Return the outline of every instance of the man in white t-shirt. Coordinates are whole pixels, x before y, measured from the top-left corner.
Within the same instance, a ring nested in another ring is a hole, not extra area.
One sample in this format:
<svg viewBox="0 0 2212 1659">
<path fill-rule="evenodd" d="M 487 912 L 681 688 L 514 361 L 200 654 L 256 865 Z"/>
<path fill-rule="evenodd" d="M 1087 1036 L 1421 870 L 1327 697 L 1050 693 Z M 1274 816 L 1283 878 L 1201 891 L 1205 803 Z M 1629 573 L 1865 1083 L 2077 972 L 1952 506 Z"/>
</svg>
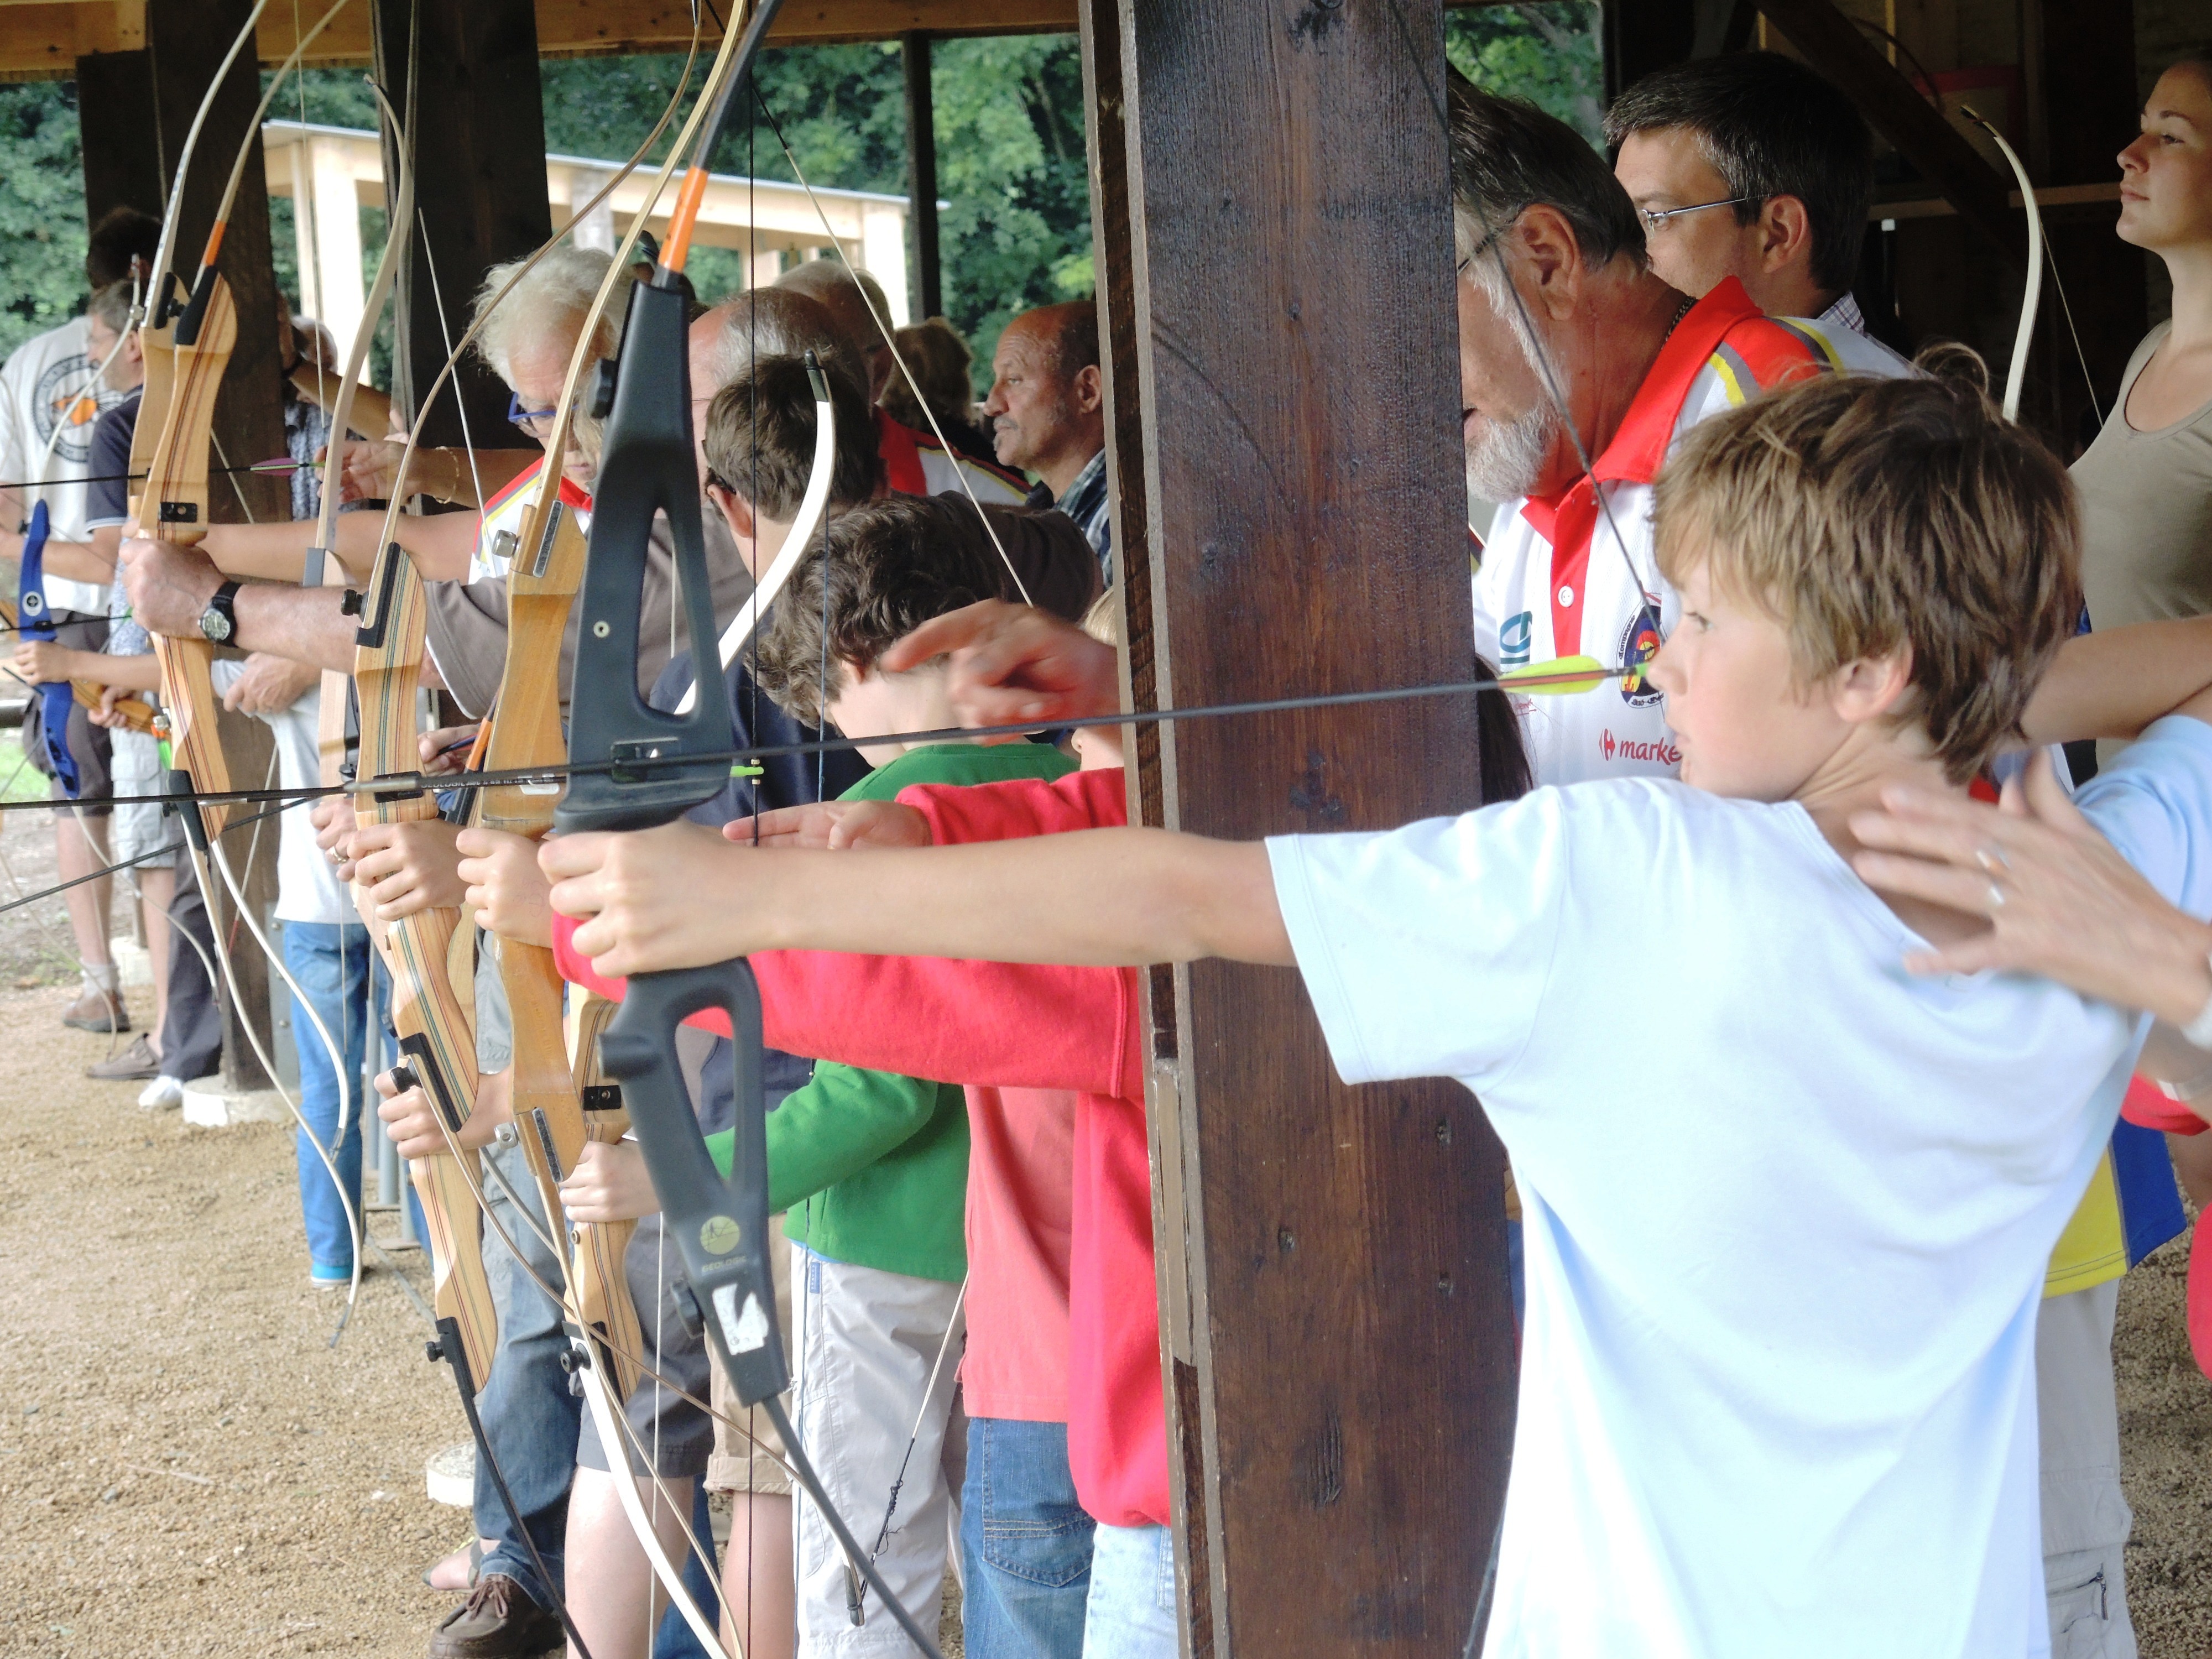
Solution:
<svg viewBox="0 0 2212 1659">
<path fill-rule="evenodd" d="M 1469 493 L 1498 502 L 1473 585 L 1477 651 L 1504 670 L 1577 657 L 1632 670 L 1673 628 L 1677 608 L 1651 557 L 1650 484 L 1669 453 L 1698 422 L 1786 380 L 1835 371 L 1902 373 L 1893 355 L 1858 336 L 1765 315 L 1736 281 L 1724 280 L 1698 300 L 1668 285 L 1645 264 L 1644 225 L 1620 185 L 1579 135 L 1531 106 L 1455 81 L 1450 94 L 1451 147 L 1461 278 L 1457 289 Z M 1562 784 L 1586 778 L 1672 775 L 1680 763 L 1659 692 L 1633 671 L 1587 696 L 1522 698 L 1517 705 L 1536 781 Z"/>
<path fill-rule="evenodd" d="M 90 321 L 81 314 L 22 343 L 0 368 L 0 553 L 20 560 L 23 526 L 35 501 L 46 501 L 53 542 L 83 544 L 93 432 L 100 415 L 125 395 L 107 384 L 89 350 Z M 108 864 L 106 798 L 112 795 L 106 734 L 73 708 L 65 738 L 80 774 L 79 806 L 54 812 L 58 873 L 65 882 L 87 877 Z M 70 887 L 64 895 L 83 976 L 79 997 L 62 1013 L 65 1024 L 107 1034 L 131 1029 L 120 997 L 108 939 L 111 878 L 104 878 Z M 88 234 L 84 273 L 95 295 L 151 264 L 159 236 L 159 222 L 133 210 L 118 207 L 105 216 Z M 42 586 L 61 646 L 94 653 L 104 648 L 107 630 L 107 582 L 89 571 L 46 574 Z M 46 771 L 35 698 L 23 734 L 23 749 L 39 771 Z M 49 793 L 60 799 L 66 793 L 56 780 Z"/>
<path fill-rule="evenodd" d="M 1212 957 L 1299 968 L 1340 1073 L 1351 1083 L 1450 1075 L 1478 1093 L 1519 1170 L 1529 1221 L 1520 1405 L 1486 1653 L 1638 1659 L 1979 1659 L 2048 1653 L 2037 1508 L 2036 1318 L 2045 1262 L 2108 1136 L 2142 1035 L 2126 1011 L 2033 977 L 1929 974 L 1926 952 L 1972 939 L 2005 896 L 2001 859 L 1975 914 L 1881 898 L 1855 873 L 1853 823 L 1899 784 L 1954 800 L 2000 745 L 2150 728 L 2122 763 L 2082 792 L 2084 813 L 2171 903 L 2212 910 L 2212 621 L 2069 640 L 2080 605 L 2077 526 L 2063 468 L 1976 392 L 1932 380 L 1821 378 L 1717 417 L 1692 437 L 1660 484 L 1658 556 L 1682 592 L 1683 618 L 1651 669 L 1670 700 L 1685 777 L 1604 779 L 1396 830 L 1231 843 L 1139 829 L 916 851 L 767 852 L 678 830 L 560 838 L 541 854 L 576 951 L 618 976 L 775 948 L 1112 966 Z M 1111 891 L 1112 905 L 1069 906 L 1066 893 Z M 1950 604 L 1923 603 L 1938 569 Z"/>
</svg>

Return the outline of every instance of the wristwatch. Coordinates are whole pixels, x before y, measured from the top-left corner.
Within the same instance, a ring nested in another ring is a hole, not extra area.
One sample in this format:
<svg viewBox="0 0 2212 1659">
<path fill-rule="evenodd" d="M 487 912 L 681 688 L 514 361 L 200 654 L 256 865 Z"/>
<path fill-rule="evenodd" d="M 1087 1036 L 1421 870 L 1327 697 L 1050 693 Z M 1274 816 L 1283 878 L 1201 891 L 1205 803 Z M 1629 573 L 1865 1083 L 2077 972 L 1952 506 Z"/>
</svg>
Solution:
<svg viewBox="0 0 2212 1659">
<path fill-rule="evenodd" d="M 204 636 L 213 644 L 228 643 L 235 633 L 234 597 L 242 584 L 232 579 L 224 582 L 211 597 L 198 619 L 198 627 Z"/>
</svg>

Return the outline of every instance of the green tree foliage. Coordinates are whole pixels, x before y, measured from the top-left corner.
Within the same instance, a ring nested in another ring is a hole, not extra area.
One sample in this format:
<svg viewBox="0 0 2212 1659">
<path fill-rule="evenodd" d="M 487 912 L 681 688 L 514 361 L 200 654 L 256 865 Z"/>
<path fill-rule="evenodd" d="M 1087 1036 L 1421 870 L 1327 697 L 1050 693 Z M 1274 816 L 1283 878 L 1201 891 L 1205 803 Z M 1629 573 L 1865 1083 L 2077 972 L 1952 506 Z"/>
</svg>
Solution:
<svg viewBox="0 0 2212 1659">
<path fill-rule="evenodd" d="M 1604 80 L 1599 6 L 1591 0 L 1534 0 L 1531 3 L 1457 9 L 1446 13 L 1447 56 L 1453 66 L 1485 89 L 1522 98 L 1571 125 L 1595 146 L 1601 145 Z"/>
<path fill-rule="evenodd" d="M 85 250 L 82 172 L 75 86 L 68 82 L 0 85 L 0 361 L 27 340 L 77 314 L 88 297 L 82 270 Z"/>
</svg>

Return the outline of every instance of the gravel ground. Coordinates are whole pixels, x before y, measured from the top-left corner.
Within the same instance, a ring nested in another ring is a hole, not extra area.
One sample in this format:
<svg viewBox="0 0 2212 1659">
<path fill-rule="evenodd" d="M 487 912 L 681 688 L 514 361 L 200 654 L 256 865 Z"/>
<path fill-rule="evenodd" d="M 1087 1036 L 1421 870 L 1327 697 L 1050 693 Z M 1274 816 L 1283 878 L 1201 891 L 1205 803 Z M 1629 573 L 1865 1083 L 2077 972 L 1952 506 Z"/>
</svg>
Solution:
<svg viewBox="0 0 2212 1659">
<path fill-rule="evenodd" d="M 2115 1343 L 2125 1484 L 2136 1521 L 2127 1553 L 2130 1602 L 2142 1659 L 2212 1659 L 2212 1386 L 2191 1358 L 2183 1322 L 2189 1242 L 2185 1235 L 2140 1266 L 2122 1285 Z"/>
<path fill-rule="evenodd" d="M 40 1656 L 418 1654 L 450 1601 L 416 1582 L 421 1565 L 466 1536 L 466 1522 L 425 1496 L 424 1457 L 466 1434 L 447 1374 L 423 1362 L 424 1322 L 388 1275 L 370 1274 L 340 1346 L 327 1346 L 342 1299 L 308 1286 L 289 1133 L 278 1125 L 205 1132 L 135 1108 L 135 1086 L 81 1080 L 105 1040 L 59 1026 L 67 989 L 0 994 L 0 1022 L 18 1036 L 0 1056 L 0 1260 L 10 1264 L 0 1300 L 0 1652 Z"/>
</svg>

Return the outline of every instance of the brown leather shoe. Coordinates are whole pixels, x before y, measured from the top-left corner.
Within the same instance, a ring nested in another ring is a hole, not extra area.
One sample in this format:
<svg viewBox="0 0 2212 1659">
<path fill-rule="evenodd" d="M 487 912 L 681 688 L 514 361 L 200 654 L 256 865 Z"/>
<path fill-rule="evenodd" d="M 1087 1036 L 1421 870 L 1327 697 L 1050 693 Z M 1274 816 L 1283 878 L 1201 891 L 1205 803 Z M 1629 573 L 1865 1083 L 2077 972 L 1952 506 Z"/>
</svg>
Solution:
<svg viewBox="0 0 2212 1659">
<path fill-rule="evenodd" d="M 126 1032 L 132 1029 L 119 993 L 106 994 L 89 988 L 62 1013 L 63 1024 L 74 1028 L 107 1035 Z"/>
<path fill-rule="evenodd" d="M 540 1608 L 516 1581 L 499 1572 L 483 1575 L 465 1602 L 441 1623 L 429 1647 L 429 1659 L 532 1659 L 561 1645 L 565 1636 L 556 1614 Z"/>
<path fill-rule="evenodd" d="M 145 1036 L 140 1035 L 124 1050 L 112 1058 L 87 1066 L 85 1076 L 98 1080 L 148 1080 L 160 1075 L 160 1062 Z"/>
</svg>

